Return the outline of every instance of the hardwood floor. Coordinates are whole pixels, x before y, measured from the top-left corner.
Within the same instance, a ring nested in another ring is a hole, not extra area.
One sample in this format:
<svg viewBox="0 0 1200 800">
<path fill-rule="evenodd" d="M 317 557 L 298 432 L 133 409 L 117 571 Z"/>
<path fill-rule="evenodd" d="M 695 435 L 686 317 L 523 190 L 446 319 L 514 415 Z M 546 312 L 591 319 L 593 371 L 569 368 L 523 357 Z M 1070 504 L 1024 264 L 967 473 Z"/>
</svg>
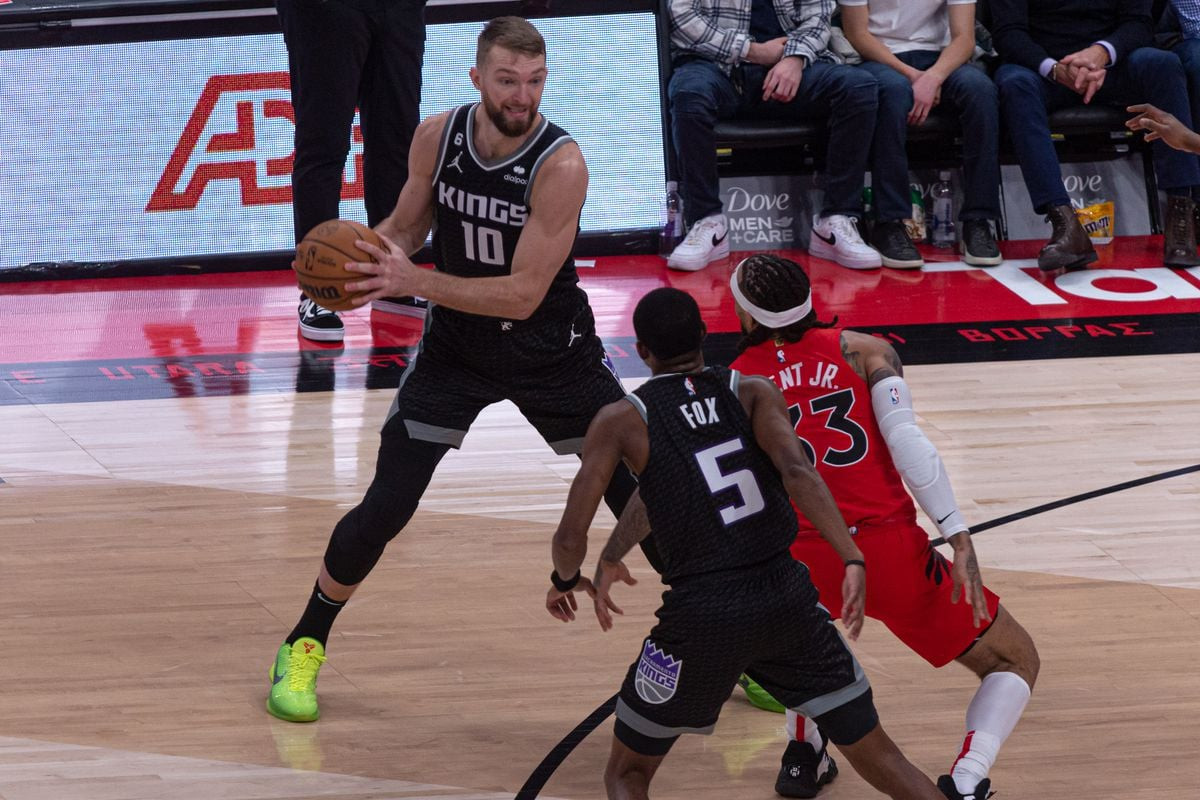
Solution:
<svg viewBox="0 0 1200 800">
<path fill-rule="evenodd" d="M 445 459 L 418 513 L 338 621 L 320 684 L 323 718 L 311 726 L 278 722 L 263 710 L 270 658 L 303 606 L 331 526 L 358 499 L 371 476 L 377 437 L 392 391 L 343 391 L 0 407 L 0 562 L 4 592 L 3 710 L 0 714 L 0 796 L 3 800 L 167 798 L 493 798 L 511 795 L 559 739 L 615 691 L 653 618 L 660 588 L 644 561 L 632 559 L 641 583 L 620 593 L 628 614 L 606 635 L 588 617 L 568 627 L 542 610 L 550 541 L 576 461 L 554 456 L 508 405 L 487 410 L 460 450 Z M 1192 473 L 1023 519 L 981 534 L 976 543 L 988 582 L 1038 642 L 1044 669 L 1025 717 L 1002 752 L 992 777 L 1003 798 L 1042 800 L 1181 796 L 1200 783 L 1200 536 L 1200 473 Z M 978 522 L 1097 488 L 1200 462 L 1200 355 L 1183 355 L 921 366 L 906 370 L 925 429 L 941 451 L 968 519 Z M 946 771 L 961 742 L 963 713 L 976 680 L 956 665 L 935 671 L 872 623 L 855 647 L 872 681 L 885 726 L 910 757 L 931 775 Z M 783 718 L 752 709 L 736 689 L 713 736 L 681 739 L 654 783 L 659 798 L 772 798 Z M 599 797 L 612 722 L 605 722 L 558 769 L 542 796 L 586 800 Z M 844 763 L 841 776 L 821 797 L 843 800 L 876 796 Z M 605 511 L 594 529 L 594 552 L 612 520 Z"/>
</svg>

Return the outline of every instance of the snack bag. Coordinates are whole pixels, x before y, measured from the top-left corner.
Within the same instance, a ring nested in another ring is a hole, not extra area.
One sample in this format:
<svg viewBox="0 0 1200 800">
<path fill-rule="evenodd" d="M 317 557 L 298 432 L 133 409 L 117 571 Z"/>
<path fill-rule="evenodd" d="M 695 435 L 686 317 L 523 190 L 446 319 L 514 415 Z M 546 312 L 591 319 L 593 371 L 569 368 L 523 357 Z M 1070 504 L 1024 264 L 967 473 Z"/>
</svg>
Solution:
<svg viewBox="0 0 1200 800">
<path fill-rule="evenodd" d="M 1115 216 L 1114 203 L 1110 201 L 1095 200 L 1091 204 L 1075 210 L 1079 222 L 1092 240 L 1093 244 L 1109 244 L 1113 239 L 1115 224 Z"/>
</svg>

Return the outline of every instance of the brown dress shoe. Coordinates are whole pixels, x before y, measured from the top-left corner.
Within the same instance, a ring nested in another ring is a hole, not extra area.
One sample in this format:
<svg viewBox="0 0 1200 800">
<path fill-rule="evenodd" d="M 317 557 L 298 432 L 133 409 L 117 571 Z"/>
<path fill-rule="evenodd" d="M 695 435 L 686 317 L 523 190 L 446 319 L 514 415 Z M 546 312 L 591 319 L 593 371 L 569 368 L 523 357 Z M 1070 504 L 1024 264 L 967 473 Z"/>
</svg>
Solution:
<svg viewBox="0 0 1200 800">
<path fill-rule="evenodd" d="M 1068 204 L 1050 207 L 1046 218 L 1052 225 L 1052 237 L 1038 254 L 1038 267 L 1046 272 L 1080 268 L 1098 259 L 1090 238 L 1079 222 L 1072 207 Z"/>
<path fill-rule="evenodd" d="M 1188 267 L 1200 265 L 1200 258 L 1197 254 L 1196 243 L 1196 225 L 1194 215 L 1195 202 L 1190 198 L 1185 196 L 1169 195 L 1164 235 L 1164 264 L 1169 267 Z"/>
</svg>

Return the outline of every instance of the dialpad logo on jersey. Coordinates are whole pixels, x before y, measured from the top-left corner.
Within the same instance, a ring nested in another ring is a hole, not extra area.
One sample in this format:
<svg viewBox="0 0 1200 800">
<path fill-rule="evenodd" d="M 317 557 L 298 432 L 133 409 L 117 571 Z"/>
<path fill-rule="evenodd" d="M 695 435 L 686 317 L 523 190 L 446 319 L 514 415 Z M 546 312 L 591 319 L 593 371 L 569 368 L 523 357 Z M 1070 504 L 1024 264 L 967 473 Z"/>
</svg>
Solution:
<svg viewBox="0 0 1200 800">
<path fill-rule="evenodd" d="M 287 71 L 213 76 L 206 83 L 146 207 L 147 212 L 194 210 L 211 182 L 236 182 L 241 206 L 291 203 L 292 195 L 291 179 L 295 114 L 290 98 L 290 80 Z M 350 160 L 352 176 L 343 176 L 341 199 L 363 199 L 361 126 L 353 125 Z"/>
<path fill-rule="evenodd" d="M 677 660 L 664 652 L 647 639 L 637 667 L 635 678 L 635 688 L 640 698 L 646 702 L 655 705 L 665 703 L 675 694 L 682 666 L 682 660 Z"/>
</svg>

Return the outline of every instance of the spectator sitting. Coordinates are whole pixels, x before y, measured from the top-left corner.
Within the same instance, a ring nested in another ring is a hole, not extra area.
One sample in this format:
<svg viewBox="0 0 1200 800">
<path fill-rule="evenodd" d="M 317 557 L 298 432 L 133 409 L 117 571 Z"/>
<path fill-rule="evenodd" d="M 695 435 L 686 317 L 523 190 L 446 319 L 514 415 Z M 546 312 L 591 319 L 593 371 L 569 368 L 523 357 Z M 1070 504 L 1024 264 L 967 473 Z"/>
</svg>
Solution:
<svg viewBox="0 0 1200 800">
<path fill-rule="evenodd" d="M 868 73 L 839 63 L 828 47 L 834 0 L 669 0 L 672 73 L 668 87 L 671 127 L 689 233 L 668 257 L 668 267 L 693 272 L 729 255 L 728 225 L 720 198 L 714 128 L 718 119 L 744 115 L 790 119 L 827 118 L 831 140 L 839 143 L 827 163 L 823 210 L 814 221 L 810 253 L 856 270 L 881 267 L 880 254 L 864 243 L 856 225 L 863 211 L 861 191 L 876 118 L 877 84 Z"/>
<path fill-rule="evenodd" d="M 975 48 L 975 0 L 839 0 L 846 37 L 863 59 L 862 69 L 869 71 L 881 85 L 871 166 L 877 222 L 871 236 L 871 244 L 880 252 L 885 267 L 919 267 L 923 263 L 902 222 L 910 212 L 906 125 L 921 125 L 933 108 L 943 101 L 959 116 L 964 133 L 965 202 L 961 212 L 963 261 L 976 265 L 995 265 L 1003 261 L 991 225 L 1000 218 L 999 109 L 996 87 L 983 69 L 969 61 Z"/>
<path fill-rule="evenodd" d="M 1062 182 L 1061 172 L 1049 129 L 1048 112 L 1082 102 L 1121 105 L 1150 102 L 1172 114 L 1190 129 L 1191 120 L 1183 68 L 1175 55 L 1153 47 L 1150 0 L 991 0 L 994 46 L 1004 62 L 995 74 L 1003 116 L 1036 212 L 1047 215 L 1053 234 L 1038 256 L 1039 268 L 1048 271 L 1083 267 L 1097 258 L 1093 246 L 1075 216 Z M 1153 154 L 1158 182 L 1168 195 L 1163 263 L 1174 268 L 1200 264 L 1195 245 L 1193 199 L 1200 183 L 1200 160 L 1193 154 L 1173 150 L 1164 143 L 1156 141 Z"/>
</svg>

